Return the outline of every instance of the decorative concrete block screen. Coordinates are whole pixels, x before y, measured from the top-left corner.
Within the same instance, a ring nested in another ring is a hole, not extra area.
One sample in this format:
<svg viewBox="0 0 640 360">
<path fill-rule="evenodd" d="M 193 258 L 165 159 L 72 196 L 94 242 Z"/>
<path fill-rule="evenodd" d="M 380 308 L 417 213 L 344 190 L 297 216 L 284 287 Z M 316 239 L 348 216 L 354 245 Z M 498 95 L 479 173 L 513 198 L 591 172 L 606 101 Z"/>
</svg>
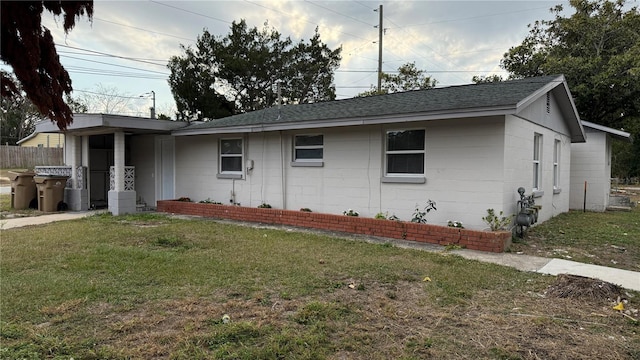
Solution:
<svg viewBox="0 0 640 360">
<path fill-rule="evenodd" d="M 199 203 L 171 200 L 162 200 L 157 202 L 157 211 L 161 212 L 217 218 L 269 224 L 276 224 L 343 232 L 429 243 L 444 245 L 454 244 L 469 249 L 491 252 L 503 252 L 511 244 L 511 232 L 494 232 L 463 229 L 426 224 L 328 214 L 276 209 L 250 208 L 237 206 Z"/>
</svg>

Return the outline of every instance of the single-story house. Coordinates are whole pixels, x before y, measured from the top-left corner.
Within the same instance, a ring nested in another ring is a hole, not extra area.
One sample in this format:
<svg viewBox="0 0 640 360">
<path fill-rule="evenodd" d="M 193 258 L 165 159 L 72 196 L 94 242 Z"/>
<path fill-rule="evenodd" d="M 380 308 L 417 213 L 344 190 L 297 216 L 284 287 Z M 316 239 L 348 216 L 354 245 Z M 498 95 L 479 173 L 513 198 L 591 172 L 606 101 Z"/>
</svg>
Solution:
<svg viewBox="0 0 640 360">
<path fill-rule="evenodd" d="M 36 147 L 55 148 L 59 148 L 64 147 L 64 134 L 60 133 L 42 133 L 34 132 L 28 136 L 18 141 L 17 144 L 22 147 Z"/>
<path fill-rule="evenodd" d="M 585 121 L 581 121 L 587 138 L 586 143 L 574 143 L 571 147 L 571 162 L 570 209 L 584 209 L 592 211 L 605 211 L 610 204 L 612 145 L 612 141 L 631 141 L 630 133 Z"/>
<path fill-rule="evenodd" d="M 104 204 L 116 215 L 134 211 L 142 202 L 153 207 L 158 200 L 187 197 L 195 201 L 209 200 L 250 207 L 268 204 L 275 208 L 295 210 L 307 208 L 320 213 L 341 214 L 350 208 L 366 218 L 382 212 L 409 221 L 417 208 L 422 209 L 429 200 L 435 201 L 437 210 L 426 214 L 430 224 L 446 225 L 448 220 L 458 221 L 471 230 L 488 228 L 482 218 L 490 208 L 505 214 L 517 213 L 518 187 L 524 187 L 540 207 L 539 222 L 570 209 L 570 197 L 572 144 L 585 142 L 585 133 L 564 77 L 560 75 L 484 84 L 464 85 L 307 104 L 285 105 L 201 123 L 190 123 L 100 114 L 77 114 L 66 132 L 65 159 L 71 180 L 67 194 L 69 208 L 78 210 Z M 37 124 L 37 132 L 55 131 L 56 126 L 49 121 Z"/>
</svg>

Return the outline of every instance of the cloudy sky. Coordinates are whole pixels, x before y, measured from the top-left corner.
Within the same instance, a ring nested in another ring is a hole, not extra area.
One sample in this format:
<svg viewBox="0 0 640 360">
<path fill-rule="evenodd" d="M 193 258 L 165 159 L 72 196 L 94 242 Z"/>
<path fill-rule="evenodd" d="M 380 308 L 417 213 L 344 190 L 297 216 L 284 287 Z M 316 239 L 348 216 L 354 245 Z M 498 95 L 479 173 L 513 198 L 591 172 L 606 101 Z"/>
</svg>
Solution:
<svg viewBox="0 0 640 360">
<path fill-rule="evenodd" d="M 166 66 L 169 57 L 183 54 L 180 45 L 191 46 L 206 27 L 212 34 L 223 36 L 228 33 L 232 21 L 245 19 L 249 26 L 263 27 L 265 23 L 294 40 L 309 39 L 317 26 L 323 42 L 333 49 L 342 46 L 342 62 L 335 76 L 338 98 L 349 98 L 375 84 L 378 56 L 378 13 L 373 10 L 383 5 L 383 71 L 392 72 L 404 63 L 413 62 L 438 81 L 438 87 L 469 83 L 473 75 L 504 74 L 498 65 L 503 54 L 511 46 L 519 44 L 528 33 L 527 25 L 537 20 L 552 19 L 551 7 L 560 4 L 568 6 L 566 1 L 289 1 L 282 0 L 262 1 L 247 0 L 242 1 L 105 1 L 95 0 L 93 23 L 82 17 L 68 36 L 61 30 L 61 21 L 48 13 L 43 14 L 43 24 L 52 31 L 62 63 L 71 75 L 75 96 L 111 89 L 128 98 L 128 115 L 146 115 L 152 99 L 139 96 L 154 90 L 158 112 L 172 114 L 175 107 L 167 81 L 169 72 Z"/>
</svg>

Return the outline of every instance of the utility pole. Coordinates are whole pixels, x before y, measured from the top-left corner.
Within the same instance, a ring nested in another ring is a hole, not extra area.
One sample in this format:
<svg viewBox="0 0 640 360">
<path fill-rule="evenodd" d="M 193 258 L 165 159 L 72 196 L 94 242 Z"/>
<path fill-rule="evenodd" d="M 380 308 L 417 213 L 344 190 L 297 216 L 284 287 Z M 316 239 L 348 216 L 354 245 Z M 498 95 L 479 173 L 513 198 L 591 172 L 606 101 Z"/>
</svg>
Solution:
<svg viewBox="0 0 640 360">
<path fill-rule="evenodd" d="M 153 105 L 151 109 L 151 118 L 154 119 L 156 118 L 156 106 L 155 101 L 156 103 L 155 95 L 155 91 L 152 90 L 151 92 L 152 96 Z"/>
<path fill-rule="evenodd" d="M 378 43 L 379 47 L 378 70 L 378 74 L 377 91 L 381 93 L 382 71 L 382 66 L 383 32 L 384 32 L 383 25 L 383 5 L 379 5 L 379 9 L 373 10 L 379 12 L 379 23 L 378 27 L 379 31 L 379 39 Z"/>
</svg>

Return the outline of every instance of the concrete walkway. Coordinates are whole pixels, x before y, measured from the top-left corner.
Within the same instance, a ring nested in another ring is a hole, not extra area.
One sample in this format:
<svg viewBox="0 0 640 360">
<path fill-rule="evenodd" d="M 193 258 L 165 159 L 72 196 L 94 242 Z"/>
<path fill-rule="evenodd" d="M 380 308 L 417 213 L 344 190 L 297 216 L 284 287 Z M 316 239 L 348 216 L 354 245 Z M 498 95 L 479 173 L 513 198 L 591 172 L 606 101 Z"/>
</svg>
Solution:
<svg viewBox="0 0 640 360">
<path fill-rule="evenodd" d="M 0 231 L 20 227 L 35 225 L 39 225 L 59 221 L 76 219 L 96 214 L 99 211 L 80 211 L 78 212 L 62 212 L 38 216 L 26 217 L 19 217 L 7 219 L 0 219 Z"/>
<path fill-rule="evenodd" d="M 568 274 L 582 276 L 602 280 L 631 290 L 640 291 L 640 272 L 626 270 L 582 263 L 560 259 L 554 259 L 525 255 L 519 255 L 511 253 L 491 253 L 465 249 L 459 249 L 448 252 L 469 259 L 511 267 L 521 271 L 534 272 L 551 275 Z M 102 211 L 87 211 L 83 212 L 64 212 L 39 216 L 8 219 L 0 220 L 0 231 L 18 227 L 37 225 L 58 221 L 76 219 L 95 214 Z M 398 240 L 393 239 L 393 244 L 399 247 L 435 252 L 442 252 L 444 247 L 437 245 Z M 358 235 L 348 237 L 375 243 L 389 242 L 389 239 L 367 237 Z M 266 226 L 262 224 L 241 223 L 246 225 L 259 227 L 282 228 L 275 226 Z"/>
</svg>

